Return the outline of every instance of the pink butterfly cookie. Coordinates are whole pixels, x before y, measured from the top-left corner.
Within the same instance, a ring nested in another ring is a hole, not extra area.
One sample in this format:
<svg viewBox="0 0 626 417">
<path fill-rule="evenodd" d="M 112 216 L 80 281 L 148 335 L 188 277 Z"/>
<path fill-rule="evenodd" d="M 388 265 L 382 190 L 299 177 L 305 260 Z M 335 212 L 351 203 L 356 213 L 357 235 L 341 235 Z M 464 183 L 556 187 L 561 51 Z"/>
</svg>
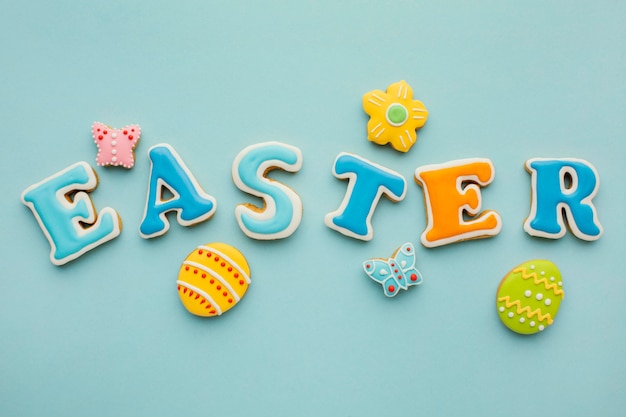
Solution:
<svg viewBox="0 0 626 417">
<path fill-rule="evenodd" d="M 92 126 L 92 136 L 98 148 L 98 152 L 96 161 L 99 166 L 122 166 L 130 170 L 134 165 L 134 149 L 139 141 L 141 133 L 140 125 L 129 125 L 121 129 L 116 129 L 99 122 L 95 122 Z"/>
</svg>

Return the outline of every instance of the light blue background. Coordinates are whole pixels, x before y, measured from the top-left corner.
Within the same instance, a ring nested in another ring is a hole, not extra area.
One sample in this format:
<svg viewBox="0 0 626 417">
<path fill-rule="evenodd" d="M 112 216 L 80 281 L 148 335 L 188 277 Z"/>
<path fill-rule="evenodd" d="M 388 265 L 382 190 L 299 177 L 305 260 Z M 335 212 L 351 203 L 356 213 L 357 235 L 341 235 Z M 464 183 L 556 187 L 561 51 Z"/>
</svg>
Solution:
<svg viewBox="0 0 626 417">
<path fill-rule="evenodd" d="M 618 1 L 391 1 L 273 2 L 141 1 L 85 2 L 4 2 L 0 16 L 1 223 L 0 334 L 0 416 L 253 416 L 526 416 L 614 416 L 623 414 L 626 403 L 626 308 L 624 191 L 626 84 L 626 4 Z M 117 208 L 124 222 L 123 235 L 62 268 L 51 265 L 48 244 L 30 211 L 19 201 L 23 189 L 79 160 L 96 163 L 90 127 L 95 120 L 117 127 L 138 122 L 143 132 L 134 169 L 96 168 L 101 184 L 92 196 L 96 208 Z M 470 157 L 489 157 L 496 167 L 496 180 L 483 193 L 483 207 L 499 211 L 504 228 L 498 237 L 427 250 L 418 243 L 426 222 L 421 190 L 412 179 L 416 166 Z M 235 189 L 229 174 L 234 156 L 246 145 L 275 139 L 300 147 L 305 161 L 300 173 L 273 175 L 300 193 L 304 204 L 303 224 L 291 238 L 274 242 L 256 242 L 244 236 L 233 217 L 235 204 L 259 201 Z M 529 210 L 530 178 L 522 166 L 530 157 L 579 157 L 596 165 L 602 180 L 595 202 L 606 234 L 596 243 L 584 243 L 569 234 L 556 242 L 529 237 L 521 228 Z M 137 234 L 147 191 L 148 147 L 161 142 L 171 143 L 218 206 L 215 218 L 192 229 L 173 225 L 167 235 L 147 241 Z M 242 303 L 218 319 L 200 319 L 188 314 L 178 299 L 175 282 L 180 263 L 196 245 L 220 240 L 238 247 L 250 261 L 253 282 Z M 325 228 L 322 217 L 339 206 L 347 185 L 331 176 L 332 163 L 340 151 L 352 152 L 403 173 L 409 184 L 406 200 L 395 205 L 383 200 L 373 218 L 375 238 L 367 244 Z M 567 293 L 554 327 L 539 335 L 523 338 L 502 327 L 495 310 L 495 292 L 500 279 L 515 265 L 532 258 L 547 258 L 560 265 Z M 431 113 L 408 155 L 367 142 L 361 95 L 405 78 Z M 414 241 L 424 283 L 389 300 L 361 269 L 363 259 L 387 256 L 405 241 Z"/>
</svg>

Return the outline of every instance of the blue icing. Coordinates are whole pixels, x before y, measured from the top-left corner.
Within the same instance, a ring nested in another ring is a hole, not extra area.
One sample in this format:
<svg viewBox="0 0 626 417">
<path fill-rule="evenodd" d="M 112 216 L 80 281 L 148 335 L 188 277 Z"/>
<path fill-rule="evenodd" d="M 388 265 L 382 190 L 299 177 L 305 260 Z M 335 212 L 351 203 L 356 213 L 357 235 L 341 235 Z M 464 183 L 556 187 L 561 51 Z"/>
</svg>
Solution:
<svg viewBox="0 0 626 417">
<path fill-rule="evenodd" d="M 410 286 L 422 284 L 423 279 L 420 272 L 415 268 L 415 251 L 413 246 L 410 242 L 403 245 L 394 256 L 385 260 L 381 259 L 371 259 L 364 262 L 363 265 L 364 270 L 371 279 L 382 284 L 385 295 L 389 297 L 395 296 L 401 288 L 405 290 Z"/>
<path fill-rule="evenodd" d="M 302 162 L 302 155 L 298 148 L 277 142 L 269 142 L 250 146 L 243 150 L 237 157 L 233 163 L 233 180 L 238 188 L 248 193 L 264 199 L 266 206 L 262 209 L 251 208 L 247 205 L 238 205 L 235 211 L 236 218 L 242 230 L 249 237 L 262 240 L 286 238 L 291 235 L 297 228 L 301 222 L 302 205 L 300 197 L 292 190 L 283 184 L 266 178 L 267 172 L 276 168 L 280 168 L 290 172 L 296 172 L 300 169 Z"/>
<path fill-rule="evenodd" d="M 348 189 L 340 208 L 326 215 L 325 224 L 329 227 L 345 235 L 363 240 L 371 240 L 373 236 L 373 229 L 371 225 L 371 219 L 377 203 L 383 194 L 398 201 L 403 199 L 407 188 L 405 177 L 396 172 L 371 162 L 358 156 L 345 153 L 341 153 L 334 162 L 333 174 L 339 179 L 349 178 Z"/>
<path fill-rule="evenodd" d="M 86 252 L 118 236 L 121 232 L 121 222 L 116 210 L 107 207 L 101 210 L 97 216 L 90 197 L 85 191 L 91 191 L 97 187 L 97 178 L 92 168 L 85 162 L 79 162 L 26 189 L 22 195 L 22 202 L 30 208 L 38 221 L 51 246 L 50 260 L 57 265 L 62 265 L 80 256 Z M 73 193 L 72 202 L 68 201 L 67 196 Z"/>
<path fill-rule="evenodd" d="M 578 159 L 549 159 L 538 158 L 527 161 L 526 166 L 532 175 L 532 191 L 531 212 L 524 225 L 525 231 L 531 235 L 549 238 L 561 238 L 566 231 L 562 213 L 563 209 L 569 226 L 574 234 L 579 238 L 585 240 L 597 240 L 601 235 L 603 230 L 598 220 L 596 210 L 591 200 L 595 195 L 599 187 L 599 176 L 594 167 L 586 161 Z M 569 175 L 572 184 L 566 184 L 566 179 Z"/>
<path fill-rule="evenodd" d="M 169 228 L 169 223 L 166 217 L 166 213 L 176 210 L 178 223 L 183 226 L 189 226 L 208 219 L 213 215 L 216 209 L 216 200 L 204 192 L 175 150 L 170 145 L 160 144 L 151 148 L 148 153 L 151 163 L 151 169 L 147 199 L 143 218 L 140 227 L 140 233 L 143 238 L 150 238 L 165 234 Z M 162 200 L 162 193 L 164 186 L 175 196 L 167 200 Z"/>
</svg>

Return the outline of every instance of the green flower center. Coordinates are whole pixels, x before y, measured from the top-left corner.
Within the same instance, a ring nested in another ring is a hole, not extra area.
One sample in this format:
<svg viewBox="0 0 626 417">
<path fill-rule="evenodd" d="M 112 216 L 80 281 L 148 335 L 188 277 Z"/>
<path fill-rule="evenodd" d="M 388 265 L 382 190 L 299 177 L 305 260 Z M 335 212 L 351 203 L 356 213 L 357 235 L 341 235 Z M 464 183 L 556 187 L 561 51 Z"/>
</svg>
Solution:
<svg viewBox="0 0 626 417">
<path fill-rule="evenodd" d="M 386 114 L 386 118 L 389 123 L 394 126 L 399 126 L 405 123 L 408 118 L 408 111 L 403 105 L 395 103 L 388 107 Z"/>
</svg>

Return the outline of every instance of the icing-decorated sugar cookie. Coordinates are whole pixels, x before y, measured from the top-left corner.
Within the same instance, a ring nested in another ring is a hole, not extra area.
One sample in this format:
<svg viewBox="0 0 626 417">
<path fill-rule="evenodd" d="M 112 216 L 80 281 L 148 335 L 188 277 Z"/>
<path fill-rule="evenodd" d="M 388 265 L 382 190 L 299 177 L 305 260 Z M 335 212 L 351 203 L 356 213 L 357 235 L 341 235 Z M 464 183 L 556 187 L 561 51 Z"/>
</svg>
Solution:
<svg viewBox="0 0 626 417">
<path fill-rule="evenodd" d="M 297 193 L 285 185 L 266 176 L 272 170 L 279 169 L 294 173 L 299 171 L 302 166 L 302 154 L 298 148 L 278 142 L 267 142 L 248 146 L 239 153 L 232 164 L 232 177 L 235 184 L 240 190 L 263 199 L 265 205 L 261 208 L 248 204 L 240 204 L 235 209 L 235 215 L 239 225 L 244 233 L 249 237 L 260 240 L 269 240 L 286 238 L 293 234 L 300 224 L 302 218 L 303 208 L 301 199 Z"/>
<path fill-rule="evenodd" d="M 92 126 L 92 135 L 98 149 L 96 161 L 99 166 L 122 166 L 128 169 L 132 168 L 135 162 L 134 149 L 140 140 L 141 130 L 139 125 L 129 125 L 120 129 L 116 129 L 99 122 L 94 122 Z"/>
<path fill-rule="evenodd" d="M 97 213 L 89 194 L 98 186 L 98 178 L 93 168 L 87 162 L 78 162 L 55 174 L 29 187 L 22 193 L 21 200 L 32 211 L 51 246 L 50 257 L 51 262 L 56 265 L 62 265 L 77 258 L 88 251 L 120 235 L 122 228 L 122 222 L 117 212 L 112 208 L 106 207 Z"/>
<path fill-rule="evenodd" d="M 496 306 L 500 319 L 510 330 L 522 334 L 532 334 L 542 331 L 547 327 L 552 325 L 564 296 L 561 274 L 557 266 L 549 260 L 532 260 L 515 267 L 507 274 L 498 287 L 496 299 Z"/>
<path fill-rule="evenodd" d="M 181 226 L 192 226 L 211 218 L 216 210 L 216 199 L 204 191 L 174 148 L 167 144 L 159 144 L 150 148 L 148 152 L 151 164 L 149 183 L 144 214 L 139 229 L 140 235 L 147 239 L 163 235 L 169 230 L 170 224 L 165 214 L 176 211 L 176 219 Z M 165 195 L 168 191 L 172 196 Z"/>
<path fill-rule="evenodd" d="M 395 251 L 391 258 L 384 259 L 380 258 L 367 260 L 363 263 L 363 267 L 368 276 L 375 281 L 382 284 L 385 295 L 389 297 L 393 297 L 402 289 L 407 290 L 409 286 L 418 285 L 423 282 L 422 276 L 415 266 L 415 250 L 411 242 L 403 245 Z"/>
<path fill-rule="evenodd" d="M 489 237 L 499 234 L 502 226 L 502 222 L 499 214 L 491 209 L 481 212 L 482 198 L 480 188 L 489 185 L 495 177 L 495 170 L 491 160 L 484 158 L 471 158 L 424 166 L 417 168 L 415 172 L 415 180 L 423 189 L 428 224 L 420 238 L 422 245 L 431 248 L 465 240 Z"/>
<path fill-rule="evenodd" d="M 376 90 L 366 93 L 362 99 L 364 111 L 371 117 L 367 125 L 368 140 L 381 145 L 389 143 L 396 151 L 407 152 L 417 140 L 416 130 L 424 126 L 428 118 L 428 112 L 421 101 L 413 100 L 413 90 L 405 80 L 387 86 L 387 91 Z"/>
<path fill-rule="evenodd" d="M 524 223 L 524 229 L 529 235 L 557 240 L 566 234 L 566 223 L 574 235 L 580 239 L 590 241 L 598 240 L 604 231 L 598 219 L 597 212 L 592 200 L 597 193 L 600 184 L 599 175 L 595 167 L 585 160 L 573 158 L 550 159 L 546 158 L 534 158 L 526 161 L 525 165 L 526 169 L 531 175 L 531 210 L 529 216 Z M 567 219 L 565 223 L 563 217 Z"/>
<path fill-rule="evenodd" d="M 326 215 L 324 219 L 326 226 L 347 236 L 358 239 L 368 241 L 372 239 L 374 234 L 371 219 L 381 196 L 386 196 L 391 202 L 397 202 L 404 199 L 407 187 L 405 178 L 397 172 L 372 162 L 357 155 L 342 152 L 337 156 L 333 168 L 333 175 L 340 179 L 349 179 L 348 187 L 342 203 L 338 209 Z"/>
<path fill-rule="evenodd" d="M 187 256 L 180 269 L 177 282 L 180 300 L 188 311 L 196 316 L 209 317 L 223 314 L 237 304 L 245 294 L 250 283 L 250 270 L 246 259 L 235 247 L 222 243 L 212 243 L 199 246 Z"/>
</svg>

